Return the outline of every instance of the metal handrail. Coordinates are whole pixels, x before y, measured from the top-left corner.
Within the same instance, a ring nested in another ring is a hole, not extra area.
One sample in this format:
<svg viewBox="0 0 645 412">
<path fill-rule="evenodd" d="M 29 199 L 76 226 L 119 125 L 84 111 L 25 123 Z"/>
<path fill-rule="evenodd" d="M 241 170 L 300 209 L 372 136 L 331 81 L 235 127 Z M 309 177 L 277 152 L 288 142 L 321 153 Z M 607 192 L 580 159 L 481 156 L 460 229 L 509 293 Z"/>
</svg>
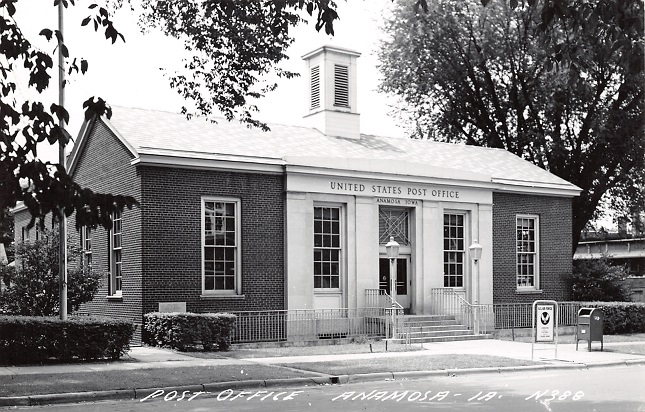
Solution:
<svg viewBox="0 0 645 412">
<path fill-rule="evenodd" d="M 442 296 L 441 306 L 440 310 L 444 313 L 460 317 L 459 321 L 465 323 L 470 328 L 472 328 L 475 334 L 480 334 L 482 324 L 485 325 L 484 332 L 488 327 L 488 313 L 487 309 L 490 305 L 482 304 L 474 304 L 469 302 L 455 291 L 451 288 L 432 288 L 433 295 L 438 295 Z M 452 301 L 447 308 L 443 298 L 451 299 Z"/>
</svg>

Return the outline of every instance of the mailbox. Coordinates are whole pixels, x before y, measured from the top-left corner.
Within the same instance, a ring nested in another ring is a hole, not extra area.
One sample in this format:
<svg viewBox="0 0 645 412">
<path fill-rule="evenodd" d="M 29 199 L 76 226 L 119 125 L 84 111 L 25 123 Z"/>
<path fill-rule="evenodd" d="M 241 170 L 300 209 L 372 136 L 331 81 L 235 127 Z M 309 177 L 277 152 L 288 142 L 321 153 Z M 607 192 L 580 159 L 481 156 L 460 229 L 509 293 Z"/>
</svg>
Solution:
<svg viewBox="0 0 645 412">
<path fill-rule="evenodd" d="M 591 341 L 601 341 L 601 352 L 603 349 L 603 313 L 601 309 L 597 308 L 582 308 L 578 310 L 576 333 L 576 350 L 578 350 L 578 342 L 581 340 L 586 340 L 588 344 L 588 351 L 591 351 Z"/>
</svg>

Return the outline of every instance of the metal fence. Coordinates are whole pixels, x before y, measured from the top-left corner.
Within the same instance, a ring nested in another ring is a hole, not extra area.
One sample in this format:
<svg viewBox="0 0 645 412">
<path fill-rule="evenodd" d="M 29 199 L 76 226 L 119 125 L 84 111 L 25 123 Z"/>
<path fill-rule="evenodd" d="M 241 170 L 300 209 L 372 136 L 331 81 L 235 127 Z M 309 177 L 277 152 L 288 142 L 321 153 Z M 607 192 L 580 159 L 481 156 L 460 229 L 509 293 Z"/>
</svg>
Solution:
<svg viewBox="0 0 645 412">
<path fill-rule="evenodd" d="M 490 305 L 494 314 L 496 329 L 532 328 L 532 303 L 510 303 L 508 304 L 496 304 Z M 584 306 L 585 302 L 558 302 L 558 314 L 559 326 L 575 326 L 577 322 L 577 314 L 579 309 Z"/>
<path fill-rule="evenodd" d="M 234 333 L 231 339 L 232 343 L 268 342 L 285 341 L 305 341 L 321 339 L 346 338 L 361 336 L 378 337 L 387 336 L 389 311 L 384 308 L 368 308 L 350 309 L 344 308 L 342 309 L 301 310 L 256 311 L 236 312 L 230 312 L 237 316 Z"/>
<path fill-rule="evenodd" d="M 397 302 L 393 308 L 391 297 L 380 289 L 367 289 L 365 297 L 367 307 L 355 309 L 287 310 L 230 312 L 237 316 L 235 331 L 231 339 L 232 343 L 295 341 L 306 341 L 322 339 L 362 337 L 398 337 L 402 333 L 403 313 L 401 306 Z M 451 288 L 437 288 L 431 290 L 431 314 L 451 316 L 477 334 L 489 333 L 494 329 L 531 328 L 532 303 L 490 304 L 472 305 Z M 559 302 L 559 326 L 574 326 L 577 321 L 577 312 L 585 304 L 581 302 Z"/>
</svg>

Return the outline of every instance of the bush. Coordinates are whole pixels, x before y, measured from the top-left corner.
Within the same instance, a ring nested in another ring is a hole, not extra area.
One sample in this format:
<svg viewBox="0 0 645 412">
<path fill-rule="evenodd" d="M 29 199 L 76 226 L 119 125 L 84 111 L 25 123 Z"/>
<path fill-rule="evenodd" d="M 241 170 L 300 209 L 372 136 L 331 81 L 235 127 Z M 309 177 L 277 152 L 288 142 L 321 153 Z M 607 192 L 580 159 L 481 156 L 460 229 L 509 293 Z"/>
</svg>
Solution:
<svg viewBox="0 0 645 412">
<path fill-rule="evenodd" d="M 635 302 L 588 302 L 582 304 L 583 307 L 594 308 L 600 308 L 603 313 L 603 333 L 609 335 L 622 334 L 645 333 L 645 303 Z"/>
<path fill-rule="evenodd" d="M 41 228 L 41 236 L 39 240 L 19 244 L 16 251 L 16 268 L 0 265 L 0 279 L 4 284 L 4 289 L 0 295 L 0 314 L 32 316 L 52 316 L 59 313 L 59 242 L 57 230 L 50 231 Z M 77 311 L 81 304 L 91 301 L 100 286 L 101 273 L 80 266 L 81 251 L 78 245 L 70 242 L 68 249 L 68 307 L 71 312 Z"/>
<path fill-rule="evenodd" d="M 116 360 L 129 351 L 130 343 L 134 330 L 132 322 L 107 318 L 91 317 L 71 317 L 65 321 L 52 317 L 10 316 L 0 316 L 0 364 L 15 364 L 36 363 L 54 360 L 58 361 L 108 359 Z"/>
<path fill-rule="evenodd" d="M 573 272 L 569 280 L 572 292 L 572 300 L 577 301 L 618 302 L 627 302 L 631 300 L 631 291 L 625 282 L 628 272 L 624 266 L 612 266 L 606 258 L 599 259 L 579 260 L 574 260 L 573 265 Z"/>
<path fill-rule="evenodd" d="M 205 314 L 185 313 L 167 313 L 153 312 L 144 315 L 144 332 L 143 339 L 144 343 L 154 346 L 167 347 L 183 351 L 200 342 L 205 351 L 225 351 L 230 345 L 230 339 L 234 326 L 236 315 L 224 313 L 209 313 Z"/>
</svg>

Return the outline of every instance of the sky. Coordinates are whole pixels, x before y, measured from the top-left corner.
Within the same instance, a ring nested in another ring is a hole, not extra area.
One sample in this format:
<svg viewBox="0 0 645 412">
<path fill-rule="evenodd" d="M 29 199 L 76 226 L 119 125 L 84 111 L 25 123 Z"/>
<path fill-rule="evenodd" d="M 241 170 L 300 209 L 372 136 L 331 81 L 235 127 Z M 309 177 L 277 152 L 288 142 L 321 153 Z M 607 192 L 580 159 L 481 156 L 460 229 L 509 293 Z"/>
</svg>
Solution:
<svg viewBox="0 0 645 412">
<path fill-rule="evenodd" d="M 118 40 L 114 45 L 104 39 L 102 32 L 96 33 L 89 26 L 81 28 L 80 21 L 90 14 L 86 7 L 91 3 L 77 0 L 76 5 L 66 10 L 64 20 L 65 42 L 72 56 L 85 58 L 89 63 L 89 71 L 84 75 L 74 75 L 68 79 L 65 94 L 65 105 L 71 116 L 68 131 L 76 138 L 82 122 L 82 102 L 92 96 L 100 96 L 113 105 L 179 112 L 184 104 L 182 99 L 169 85 L 160 68 L 179 67 L 183 48 L 182 43 L 156 32 L 142 34 L 136 23 L 136 15 L 125 8 L 118 11 L 114 17 L 115 27 L 124 34 L 126 42 Z M 256 117 L 270 123 L 301 125 L 306 109 L 306 78 L 304 74 L 305 64 L 301 56 L 323 45 L 332 45 L 352 49 L 362 54 L 358 61 L 358 109 L 361 116 L 361 132 L 403 138 L 404 131 L 393 116 L 389 115 L 394 99 L 377 92 L 379 81 L 377 53 L 379 39 L 383 37 L 381 16 L 391 7 L 391 0 L 351 0 L 338 2 L 339 21 L 335 23 L 335 36 L 331 37 L 315 30 L 313 21 L 292 31 L 296 40 L 287 52 L 290 59 L 280 67 L 301 73 L 301 77 L 290 79 L 280 79 L 278 88 L 259 102 L 260 111 Z M 51 0 L 30 0 L 18 3 L 16 20 L 28 39 L 46 51 L 52 51 L 55 44 L 46 42 L 38 33 L 45 27 L 53 29 L 57 28 L 57 9 Z M 39 148 L 39 158 L 56 162 L 58 147 L 44 145 Z M 56 85 L 52 81 L 53 88 L 39 98 L 44 102 L 58 102 Z M 29 90 L 20 90 L 27 96 Z"/>
</svg>

